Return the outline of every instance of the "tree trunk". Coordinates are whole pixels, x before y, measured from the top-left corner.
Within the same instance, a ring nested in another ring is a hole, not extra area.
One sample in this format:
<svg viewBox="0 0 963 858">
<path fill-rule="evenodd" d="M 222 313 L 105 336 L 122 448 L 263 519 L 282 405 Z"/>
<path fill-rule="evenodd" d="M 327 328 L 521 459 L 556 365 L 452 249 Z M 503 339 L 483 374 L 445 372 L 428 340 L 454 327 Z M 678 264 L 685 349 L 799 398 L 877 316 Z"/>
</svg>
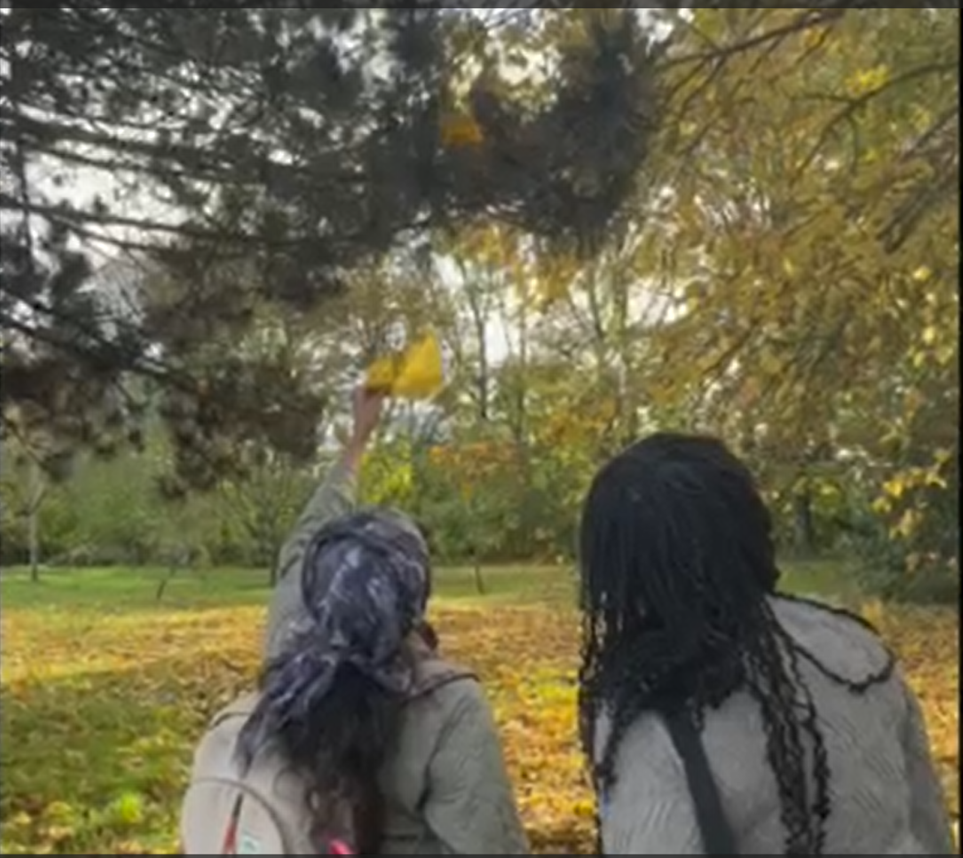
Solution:
<svg viewBox="0 0 963 858">
<path fill-rule="evenodd" d="M 812 496 L 809 484 L 805 480 L 793 495 L 793 515 L 796 549 L 804 557 L 812 556 L 816 550 L 816 539 L 812 505 Z"/>
<path fill-rule="evenodd" d="M 30 470 L 30 497 L 28 515 L 28 540 L 30 575 L 33 582 L 38 582 L 40 578 L 40 563 L 39 514 L 42 496 L 42 477 L 39 464 L 31 459 Z"/>
<path fill-rule="evenodd" d="M 474 556 L 474 581 L 477 594 L 481 596 L 486 595 L 486 586 L 482 570 L 482 565 L 480 561 L 480 553 L 476 550 L 473 552 Z"/>
</svg>

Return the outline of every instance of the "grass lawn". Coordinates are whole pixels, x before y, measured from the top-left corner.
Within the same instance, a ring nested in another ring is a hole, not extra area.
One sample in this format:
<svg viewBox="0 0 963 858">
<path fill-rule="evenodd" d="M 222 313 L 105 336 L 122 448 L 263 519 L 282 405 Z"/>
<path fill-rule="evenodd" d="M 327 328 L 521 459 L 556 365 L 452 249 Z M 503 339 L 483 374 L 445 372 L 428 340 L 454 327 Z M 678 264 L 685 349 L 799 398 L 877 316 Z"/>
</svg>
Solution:
<svg viewBox="0 0 963 858">
<path fill-rule="evenodd" d="M 234 570 L 185 573 L 171 581 L 158 602 L 159 570 L 47 571 L 36 585 L 20 572 L 4 570 L 0 578 L 2 610 L 2 668 L 0 672 L 0 851 L 9 854 L 134 854 L 174 852 L 179 803 L 192 750 L 207 717 L 254 677 L 268 587 L 265 573 Z M 589 854 L 591 809 L 575 738 L 573 684 L 578 645 L 571 573 L 561 569 L 484 569 L 485 595 L 477 594 L 472 570 L 440 570 L 434 617 L 449 655 L 479 670 L 492 697 L 524 815 L 537 852 Z M 932 739 L 953 807 L 957 807 L 958 719 L 958 613 L 949 610 L 892 608 L 875 604 L 863 606 L 904 657 L 906 668 L 925 705 Z M 792 589 L 855 601 L 853 590 L 839 584 L 848 577 L 830 563 L 791 567 L 787 580 Z"/>
</svg>

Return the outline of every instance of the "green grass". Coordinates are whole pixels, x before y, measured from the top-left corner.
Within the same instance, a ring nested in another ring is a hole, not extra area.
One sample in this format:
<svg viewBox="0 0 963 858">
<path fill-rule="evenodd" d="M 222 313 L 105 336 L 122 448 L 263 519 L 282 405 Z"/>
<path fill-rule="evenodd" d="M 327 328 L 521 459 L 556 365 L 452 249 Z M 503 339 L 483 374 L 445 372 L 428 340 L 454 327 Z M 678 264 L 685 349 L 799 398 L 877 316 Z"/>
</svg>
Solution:
<svg viewBox="0 0 963 858">
<path fill-rule="evenodd" d="M 168 576 L 167 569 L 114 567 L 108 568 L 42 570 L 39 582 L 32 582 L 26 569 L 4 569 L 0 575 L 0 598 L 4 609 L 55 610 L 68 606 L 81 612 L 93 610 L 115 614 L 139 611 L 202 610 L 206 608 L 266 605 L 270 591 L 268 572 L 261 570 L 239 569 L 184 570 L 170 578 L 160 599 L 156 596 L 160 585 Z M 474 569 L 463 567 L 445 568 L 435 571 L 435 597 L 442 602 L 464 604 L 502 602 L 517 604 L 573 604 L 575 597 L 576 582 L 574 570 L 560 567 L 505 566 L 484 568 L 481 573 L 485 594 L 479 594 Z M 793 562 L 785 566 L 785 586 L 792 591 L 845 599 L 855 595 L 854 576 L 838 561 Z"/>
</svg>

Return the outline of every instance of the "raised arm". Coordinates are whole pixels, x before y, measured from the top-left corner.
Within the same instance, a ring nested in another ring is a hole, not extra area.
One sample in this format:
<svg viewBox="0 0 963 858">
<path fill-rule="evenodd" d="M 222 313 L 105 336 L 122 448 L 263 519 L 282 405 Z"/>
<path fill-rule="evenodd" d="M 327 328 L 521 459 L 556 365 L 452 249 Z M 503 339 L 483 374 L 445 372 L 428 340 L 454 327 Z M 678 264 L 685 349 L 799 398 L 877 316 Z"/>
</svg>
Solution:
<svg viewBox="0 0 963 858">
<path fill-rule="evenodd" d="M 279 552 L 277 581 L 269 607 L 264 649 L 265 659 L 273 658 L 282 648 L 287 635 L 301 617 L 304 609 L 301 598 L 301 580 L 302 564 L 306 548 L 317 531 L 326 523 L 350 512 L 354 508 L 357 473 L 365 450 L 379 421 L 384 397 L 360 389 L 355 393 L 353 407 L 354 425 L 350 439 L 339 459 L 309 500 Z"/>
<path fill-rule="evenodd" d="M 519 817 L 511 784 L 507 773 L 500 741 L 489 704 L 480 686 L 472 683 L 470 692 L 463 696 L 438 742 L 429 770 L 429 790 L 424 807 L 426 822 L 442 845 L 442 854 L 471 855 L 528 854 L 526 839 Z"/>
</svg>

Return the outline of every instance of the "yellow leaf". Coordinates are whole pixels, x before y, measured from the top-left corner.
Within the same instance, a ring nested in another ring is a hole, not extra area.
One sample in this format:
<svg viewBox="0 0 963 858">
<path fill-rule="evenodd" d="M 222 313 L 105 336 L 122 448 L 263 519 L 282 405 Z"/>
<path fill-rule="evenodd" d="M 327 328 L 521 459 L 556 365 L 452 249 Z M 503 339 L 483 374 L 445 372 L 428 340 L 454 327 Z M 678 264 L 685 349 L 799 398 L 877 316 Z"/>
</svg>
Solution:
<svg viewBox="0 0 963 858">
<path fill-rule="evenodd" d="M 390 393 L 396 379 L 400 371 L 403 355 L 395 355 L 377 359 L 367 370 L 365 386 L 370 390 Z"/>
<path fill-rule="evenodd" d="M 383 391 L 393 396 L 411 399 L 428 399 L 438 393 L 444 384 L 443 363 L 440 345 L 434 334 L 429 334 L 420 341 L 412 345 L 401 355 L 385 357 L 374 362 L 367 372 L 365 385 L 370 389 Z"/>
<path fill-rule="evenodd" d="M 878 599 L 872 599 L 863 603 L 860 607 L 859 612 L 865 620 L 878 627 L 884 625 L 887 611 L 885 605 Z"/>
<path fill-rule="evenodd" d="M 483 134 L 480 127 L 472 115 L 465 113 L 452 113 L 443 118 L 441 124 L 441 139 L 444 146 L 449 148 L 478 145 L 483 142 Z"/>
<path fill-rule="evenodd" d="M 395 381 L 392 391 L 394 395 L 414 399 L 424 399 L 432 397 L 440 391 L 444 384 L 443 363 L 440 345 L 436 337 L 430 333 L 421 341 L 411 346 L 405 356 L 401 371 Z"/>
<path fill-rule="evenodd" d="M 921 517 L 920 513 L 914 510 L 907 510 L 896 525 L 890 531 L 892 538 L 910 539 L 916 531 L 920 523 Z"/>
<path fill-rule="evenodd" d="M 882 515 L 889 513 L 892 509 L 892 505 L 889 499 L 881 497 L 874 500 L 872 504 L 872 508 L 875 513 Z"/>
<path fill-rule="evenodd" d="M 883 484 L 883 490 L 888 496 L 897 500 L 901 499 L 905 493 L 907 488 L 907 484 L 902 477 L 896 477 Z"/>
<path fill-rule="evenodd" d="M 857 97 L 881 90 L 887 83 L 890 77 L 890 72 L 888 67 L 884 65 L 879 65 L 852 76 L 848 82 L 851 96 Z"/>
</svg>

